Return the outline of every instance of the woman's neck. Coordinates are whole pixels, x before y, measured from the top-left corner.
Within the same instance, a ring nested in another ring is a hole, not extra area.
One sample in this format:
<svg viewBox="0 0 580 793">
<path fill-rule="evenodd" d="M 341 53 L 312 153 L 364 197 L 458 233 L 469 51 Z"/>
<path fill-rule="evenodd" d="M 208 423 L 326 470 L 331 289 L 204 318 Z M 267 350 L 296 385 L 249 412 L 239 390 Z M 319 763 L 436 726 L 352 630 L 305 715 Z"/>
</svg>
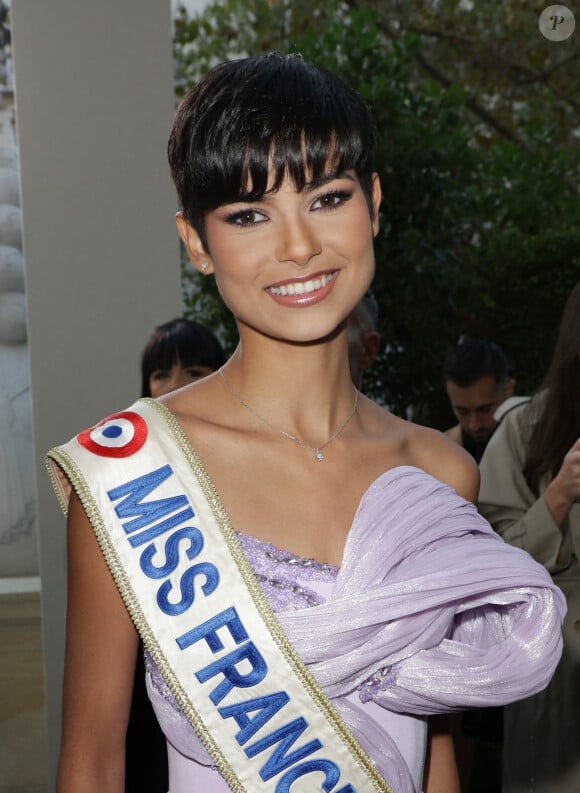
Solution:
<svg viewBox="0 0 580 793">
<path fill-rule="evenodd" d="M 242 341 L 224 368 L 226 380 L 236 395 L 236 399 L 268 422 L 300 437 L 328 437 L 346 417 L 354 403 L 355 391 L 350 374 L 346 332 L 319 344 L 297 345 L 268 339 L 266 343 L 256 345 Z"/>
</svg>

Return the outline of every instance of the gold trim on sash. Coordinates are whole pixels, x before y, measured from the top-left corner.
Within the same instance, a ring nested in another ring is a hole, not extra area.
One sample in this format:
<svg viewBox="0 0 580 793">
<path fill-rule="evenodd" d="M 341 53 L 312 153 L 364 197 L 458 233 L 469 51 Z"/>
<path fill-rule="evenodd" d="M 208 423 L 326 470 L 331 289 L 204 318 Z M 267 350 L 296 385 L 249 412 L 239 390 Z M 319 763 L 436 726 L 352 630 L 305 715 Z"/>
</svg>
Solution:
<svg viewBox="0 0 580 793">
<path fill-rule="evenodd" d="M 63 469 L 70 480 L 84 508 L 108 567 L 133 622 L 147 649 L 180 707 L 193 727 L 227 783 L 235 793 L 249 793 L 240 783 L 236 775 L 203 723 L 162 652 L 155 636 L 141 609 L 139 601 L 132 588 L 102 520 L 95 500 L 74 460 L 60 448 L 49 451 L 47 465 L 49 475 L 65 515 L 68 507 L 61 487 L 50 461 L 52 459 Z"/>
<path fill-rule="evenodd" d="M 153 408 L 171 432 L 197 480 L 235 563 L 273 642 L 289 664 L 301 684 L 344 746 L 368 778 L 373 790 L 379 793 L 395 793 L 379 773 L 375 764 L 360 745 L 291 644 L 279 623 L 241 547 L 234 529 L 211 479 L 177 419 L 162 403 L 150 398 L 142 398 L 132 406 L 132 410 L 141 405 Z M 68 507 L 66 493 L 55 464 L 63 470 L 79 497 L 94 531 L 108 566 L 130 615 L 147 649 L 180 707 L 193 727 L 233 793 L 252 793 L 241 783 L 226 757 L 206 727 L 160 647 L 153 631 L 146 619 L 137 597 L 102 519 L 98 506 L 77 463 L 61 446 L 50 451 L 47 456 L 48 472 L 62 509 L 66 513 Z"/>
</svg>

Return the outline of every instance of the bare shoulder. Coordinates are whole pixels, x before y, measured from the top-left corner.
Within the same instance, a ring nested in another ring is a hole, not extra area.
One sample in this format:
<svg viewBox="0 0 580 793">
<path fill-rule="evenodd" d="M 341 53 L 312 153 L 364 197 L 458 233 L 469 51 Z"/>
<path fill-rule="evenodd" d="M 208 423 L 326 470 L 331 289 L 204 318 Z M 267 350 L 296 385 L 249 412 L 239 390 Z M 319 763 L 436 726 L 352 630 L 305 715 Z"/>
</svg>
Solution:
<svg viewBox="0 0 580 793">
<path fill-rule="evenodd" d="M 369 433 L 382 440 L 381 458 L 380 462 L 384 468 L 406 465 L 417 467 L 454 488 L 466 500 L 476 502 L 479 486 L 479 470 L 474 460 L 464 449 L 445 434 L 437 430 L 415 424 L 392 414 L 380 406 L 365 400 L 366 413 L 370 419 L 366 425 Z"/>
<path fill-rule="evenodd" d="M 440 480 L 450 485 L 464 498 L 473 502 L 477 500 L 479 485 L 479 470 L 477 464 L 467 452 L 447 435 L 436 430 L 410 423 L 409 428 L 408 447 L 409 453 L 415 465 Z"/>
</svg>

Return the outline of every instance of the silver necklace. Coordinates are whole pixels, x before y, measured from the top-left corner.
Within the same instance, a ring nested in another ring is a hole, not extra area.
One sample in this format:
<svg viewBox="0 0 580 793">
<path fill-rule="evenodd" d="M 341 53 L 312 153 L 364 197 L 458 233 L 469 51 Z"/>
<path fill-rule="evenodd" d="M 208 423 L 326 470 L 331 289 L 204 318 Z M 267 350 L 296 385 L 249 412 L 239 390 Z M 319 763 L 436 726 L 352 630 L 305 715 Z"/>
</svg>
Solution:
<svg viewBox="0 0 580 793">
<path fill-rule="evenodd" d="M 234 389 L 225 375 L 222 367 L 218 371 L 227 388 L 235 399 L 255 417 L 271 429 L 284 437 L 289 439 L 304 447 L 313 451 L 317 461 L 321 462 L 325 459 L 322 450 L 338 437 L 355 414 L 357 410 L 359 391 L 354 387 L 355 394 L 353 407 L 349 415 L 324 443 L 316 447 L 309 444 L 300 438 L 286 431 L 271 423 L 262 416 L 243 399 Z"/>
</svg>

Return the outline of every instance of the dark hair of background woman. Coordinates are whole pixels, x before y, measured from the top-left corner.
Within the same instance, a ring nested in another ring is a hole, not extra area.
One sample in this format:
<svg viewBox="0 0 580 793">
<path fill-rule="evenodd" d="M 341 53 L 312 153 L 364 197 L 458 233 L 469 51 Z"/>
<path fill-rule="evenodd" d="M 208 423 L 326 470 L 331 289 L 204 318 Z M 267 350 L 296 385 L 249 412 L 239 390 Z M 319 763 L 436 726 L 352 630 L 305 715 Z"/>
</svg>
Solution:
<svg viewBox="0 0 580 793">
<path fill-rule="evenodd" d="M 192 319 L 180 317 L 171 320 L 156 327 L 143 351 L 141 359 L 141 397 L 151 397 L 150 378 L 154 371 L 169 369 L 178 362 L 185 368 L 195 366 L 207 367 L 214 371 L 225 363 L 225 354 L 219 341 L 209 329 Z"/>
<path fill-rule="evenodd" d="M 529 486 L 534 494 L 539 495 L 539 483 L 544 475 L 555 478 L 567 453 L 580 436 L 580 282 L 578 282 L 570 294 L 565 307 L 552 359 L 542 385 L 539 403 L 532 402 L 531 409 L 538 410 L 529 443 L 524 473 Z"/>
</svg>

